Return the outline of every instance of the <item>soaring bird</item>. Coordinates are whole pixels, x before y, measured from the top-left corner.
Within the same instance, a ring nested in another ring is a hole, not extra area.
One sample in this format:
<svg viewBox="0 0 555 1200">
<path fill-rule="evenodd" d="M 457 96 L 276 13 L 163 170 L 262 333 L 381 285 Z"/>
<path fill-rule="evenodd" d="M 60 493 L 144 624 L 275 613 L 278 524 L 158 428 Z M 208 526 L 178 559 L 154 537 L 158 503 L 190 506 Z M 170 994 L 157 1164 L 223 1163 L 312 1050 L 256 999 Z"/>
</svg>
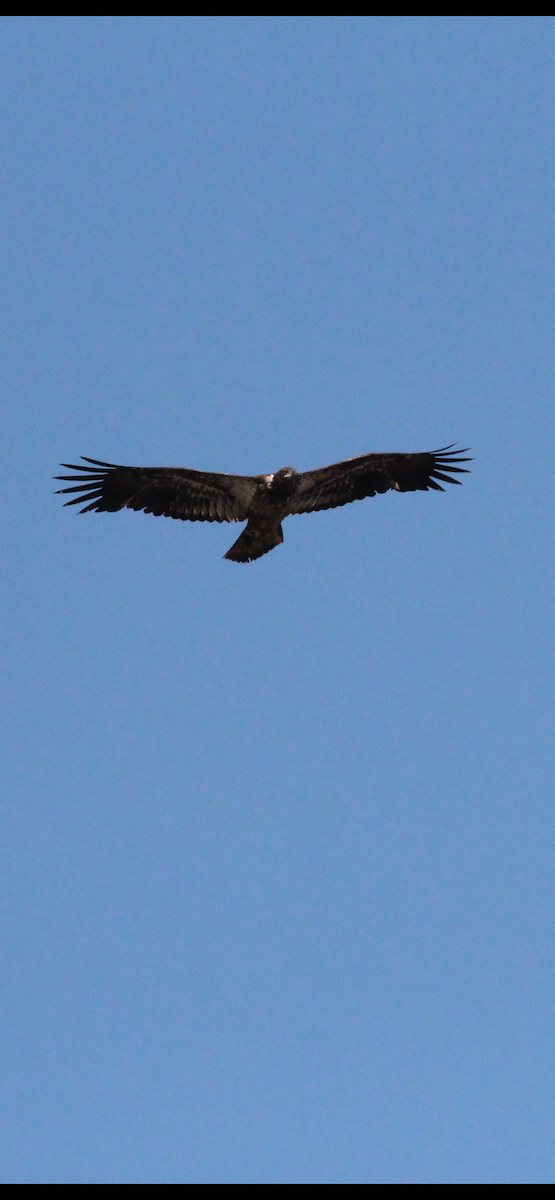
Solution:
<svg viewBox="0 0 555 1200">
<path fill-rule="evenodd" d="M 273 474 L 246 476 L 211 473 L 182 468 L 161 467 L 147 468 L 121 466 L 81 456 L 84 464 L 60 464 L 81 474 L 54 477 L 78 485 L 62 489 L 56 494 L 83 493 L 65 504 L 86 504 L 80 511 L 114 512 L 126 507 L 180 520 L 231 522 L 247 520 L 246 527 L 224 557 L 235 562 L 249 562 L 265 554 L 283 541 L 282 520 L 289 515 L 333 508 L 392 489 L 398 492 L 445 490 L 438 481 L 461 484 L 450 475 L 469 472 L 458 464 L 472 459 L 461 457 L 467 450 L 454 451 L 452 445 L 427 453 L 371 453 L 315 470 L 300 473 L 287 466 Z"/>
</svg>

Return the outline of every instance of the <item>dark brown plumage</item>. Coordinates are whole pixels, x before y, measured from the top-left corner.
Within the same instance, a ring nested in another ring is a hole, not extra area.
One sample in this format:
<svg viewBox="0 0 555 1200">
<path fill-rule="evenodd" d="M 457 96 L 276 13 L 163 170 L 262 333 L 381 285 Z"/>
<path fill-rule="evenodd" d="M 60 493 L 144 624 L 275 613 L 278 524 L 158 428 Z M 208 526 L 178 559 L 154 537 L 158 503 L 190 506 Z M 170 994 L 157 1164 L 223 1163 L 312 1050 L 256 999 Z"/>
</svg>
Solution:
<svg viewBox="0 0 555 1200">
<path fill-rule="evenodd" d="M 289 515 L 332 508 L 394 489 L 399 492 L 412 491 L 445 490 L 437 480 L 457 484 L 462 481 L 451 478 L 452 473 L 469 473 L 458 464 L 472 459 L 460 457 L 467 451 L 453 451 L 452 445 L 430 453 L 373 453 L 300 474 L 291 468 L 283 468 L 274 475 L 240 476 L 197 471 L 184 468 L 138 468 L 121 466 L 83 458 L 91 466 L 61 464 L 82 474 L 55 477 L 78 485 L 62 489 L 58 494 L 82 493 L 66 503 L 72 505 L 86 502 L 81 512 L 117 511 L 125 507 L 183 520 L 229 522 L 246 520 L 248 525 L 224 557 L 240 563 L 257 559 L 283 541 L 282 520 Z"/>
</svg>

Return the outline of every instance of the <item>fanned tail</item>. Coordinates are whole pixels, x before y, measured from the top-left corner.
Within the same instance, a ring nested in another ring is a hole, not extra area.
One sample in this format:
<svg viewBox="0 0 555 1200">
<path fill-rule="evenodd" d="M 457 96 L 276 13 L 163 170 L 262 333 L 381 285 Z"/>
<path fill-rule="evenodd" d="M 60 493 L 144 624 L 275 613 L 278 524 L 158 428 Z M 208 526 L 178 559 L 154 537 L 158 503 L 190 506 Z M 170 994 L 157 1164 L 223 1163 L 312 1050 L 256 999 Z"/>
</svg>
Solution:
<svg viewBox="0 0 555 1200">
<path fill-rule="evenodd" d="M 224 556 L 225 559 L 237 562 L 249 562 L 262 556 L 284 541 L 281 524 L 269 530 L 262 528 L 254 523 L 249 522 L 240 536 Z"/>
</svg>

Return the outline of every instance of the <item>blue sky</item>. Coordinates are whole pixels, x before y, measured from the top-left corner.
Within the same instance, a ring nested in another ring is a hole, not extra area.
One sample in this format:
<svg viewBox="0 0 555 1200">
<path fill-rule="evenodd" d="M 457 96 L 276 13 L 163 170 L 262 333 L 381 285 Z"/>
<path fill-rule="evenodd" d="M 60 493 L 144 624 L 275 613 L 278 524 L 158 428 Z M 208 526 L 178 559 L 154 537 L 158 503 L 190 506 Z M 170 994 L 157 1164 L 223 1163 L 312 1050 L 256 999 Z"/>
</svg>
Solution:
<svg viewBox="0 0 555 1200">
<path fill-rule="evenodd" d="M 552 18 L 74 18 L 4 18 L 1 49 L 3 554 L 2 1042 L 4 1182 L 545 1183 L 554 1179 L 553 534 L 554 23 Z M 221 560 L 238 527 L 174 522 L 132 513 L 78 516 L 52 495 L 58 463 L 82 455 L 136 465 L 171 465 L 254 474 L 290 465 L 303 470 L 374 450 L 426 451 L 453 441 L 473 447 L 472 474 L 445 494 L 389 495 L 284 523 L 285 544 L 248 567 Z"/>
</svg>

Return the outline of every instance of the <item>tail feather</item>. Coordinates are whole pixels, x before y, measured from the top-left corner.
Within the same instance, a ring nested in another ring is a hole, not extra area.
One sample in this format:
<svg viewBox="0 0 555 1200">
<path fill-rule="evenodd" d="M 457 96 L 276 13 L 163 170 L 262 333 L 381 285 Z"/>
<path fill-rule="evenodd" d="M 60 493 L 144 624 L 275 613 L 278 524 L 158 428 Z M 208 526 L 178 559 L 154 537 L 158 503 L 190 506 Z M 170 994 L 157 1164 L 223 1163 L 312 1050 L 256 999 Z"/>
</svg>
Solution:
<svg viewBox="0 0 555 1200">
<path fill-rule="evenodd" d="M 224 556 L 225 559 L 237 562 L 249 562 L 262 556 L 284 541 L 281 524 L 269 530 L 261 528 L 254 523 L 249 522 L 240 536 Z"/>
</svg>

